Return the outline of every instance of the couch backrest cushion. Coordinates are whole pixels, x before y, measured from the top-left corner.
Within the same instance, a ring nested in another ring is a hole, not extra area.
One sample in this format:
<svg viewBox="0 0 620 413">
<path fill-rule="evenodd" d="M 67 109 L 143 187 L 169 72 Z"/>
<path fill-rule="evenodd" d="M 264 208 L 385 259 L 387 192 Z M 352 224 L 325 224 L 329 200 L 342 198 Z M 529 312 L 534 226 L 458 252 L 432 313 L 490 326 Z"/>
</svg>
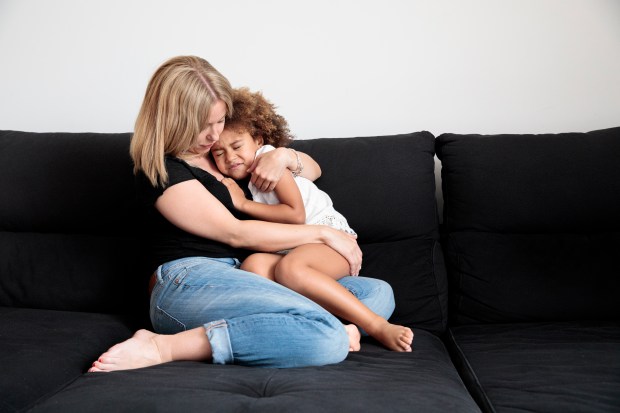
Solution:
<svg viewBox="0 0 620 413">
<path fill-rule="evenodd" d="M 444 330 L 447 322 L 447 290 L 445 270 L 441 249 L 438 244 L 438 219 L 435 195 L 434 156 L 434 136 L 428 132 L 418 132 L 409 134 L 367 137 L 301 140 L 294 142 L 293 147 L 311 155 L 320 163 L 323 173 L 315 183 L 330 195 L 336 209 L 346 216 L 351 226 L 358 234 L 358 240 L 364 254 L 364 259 L 361 275 L 384 279 L 392 285 L 396 300 L 396 309 L 391 321 L 439 333 Z"/>
<path fill-rule="evenodd" d="M 130 134 L 67 133 L 35 133 L 11 131 L 0 131 L 0 191 L 2 198 L 0 205 L 0 305 L 65 310 L 122 312 L 143 310 L 143 300 L 146 293 L 145 274 L 141 274 L 136 255 L 137 245 L 135 239 L 133 208 L 134 195 L 132 165 L 128 152 Z"/>
<path fill-rule="evenodd" d="M 620 127 L 590 132 L 531 135 L 473 135 L 443 134 L 437 138 L 437 154 L 442 163 L 442 180 L 447 259 L 451 293 L 451 308 L 455 323 L 594 319 L 618 319 L 620 315 L 620 301 L 617 296 L 620 289 L 620 262 L 617 258 L 620 248 Z"/>
<path fill-rule="evenodd" d="M 63 133 L 33 133 L 0 131 L 0 193 L 4 194 L 0 208 L 0 305 L 84 311 L 147 312 L 145 274 L 136 256 L 139 246 L 136 240 L 132 165 L 128 153 L 130 134 Z M 438 247 L 438 222 L 435 201 L 434 158 L 434 136 L 426 131 L 404 135 L 334 139 L 298 140 L 294 146 L 312 155 L 321 165 L 323 174 L 316 184 L 331 196 L 337 209 L 344 214 L 357 232 L 365 255 L 362 274 L 384 279 L 393 286 L 397 303 L 393 321 L 436 332 L 442 332 L 447 322 L 447 295 L 446 278 L 441 251 Z"/>
</svg>

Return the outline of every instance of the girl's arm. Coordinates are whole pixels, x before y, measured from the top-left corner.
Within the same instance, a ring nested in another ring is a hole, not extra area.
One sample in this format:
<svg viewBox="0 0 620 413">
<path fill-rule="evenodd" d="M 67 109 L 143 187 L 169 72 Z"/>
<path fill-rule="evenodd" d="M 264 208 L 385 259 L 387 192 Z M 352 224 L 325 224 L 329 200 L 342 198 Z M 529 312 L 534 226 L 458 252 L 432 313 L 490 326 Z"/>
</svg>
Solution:
<svg viewBox="0 0 620 413">
<path fill-rule="evenodd" d="M 282 176 L 285 170 L 296 171 L 301 169 L 300 175 L 312 181 L 314 181 L 321 176 L 321 168 L 313 158 L 306 154 L 289 148 L 280 147 L 265 153 L 256 158 L 253 165 L 249 168 L 248 172 L 252 173 L 251 182 L 260 190 L 266 192 L 272 191 Z"/>
<path fill-rule="evenodd" d="M 267 204 L 247 199 L 236 181 L 230 178 L 224 178 L 222 181 L 229 191 L 236 209 L 247 214 L 256 219 L 274 222 L 293 224 L 301 224 L 305 223 L 306 213 L 302 197 L 299 188 L 292 175 L 288 173 L 284 173 L 274 190 L 275 193 L 280 203 L 273 205 Z"/>
<path fill-rule="evenodd" d="M 215 240 L 237 248 L 243 248 L 259 251 L 270 252 L 293 248 L 300 245 L 310 243 L 324 243 L 342 255 L 350 263 L 350 275 L 358 275 L 361 267 L 362 253 L 354 237 L 329 227 L 320 225 L 292 225 L 250 220 L 238 220 L 209 192 L 196 180 L 190 180 L 168 187 L 155 203 L 156 208 L 168 221 L 187 232 L 206 238 Z"/>
</svg>

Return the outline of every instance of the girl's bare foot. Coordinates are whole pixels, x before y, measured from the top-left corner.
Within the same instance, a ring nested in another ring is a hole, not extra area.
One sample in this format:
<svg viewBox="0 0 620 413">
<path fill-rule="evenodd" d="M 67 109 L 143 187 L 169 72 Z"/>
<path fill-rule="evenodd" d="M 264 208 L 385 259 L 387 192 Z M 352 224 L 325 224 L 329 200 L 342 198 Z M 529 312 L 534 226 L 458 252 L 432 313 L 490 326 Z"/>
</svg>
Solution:
<svg viewBox="0 0 620 413">
<path fill-rule="evenodd" d="M 413 331 L 410 328 L 389 323 L 387 320 L 382 319 L 382 322 L 378 323 L 372 330 L 372 332 L 367 330 L 369 334 L 391 350 L 402 352 L 412 352 L 412 347 L 411 347 L 414 335 Z"/>
<path fill-rule="evenodd" d="M 359 330 L 354 324 L 348 324 L 344 326 L 346 331 L 349 338 L 349 351 L 359 351 L 361 347 L 360 343 L 361 337 Z"/>
<path fill-rule="evenodd" d="M 138 330 L 132 337 L 125 341 L 113 346 L 106 352 L 101 355 L 92 365 L 88 372 L 106 372 L 139 368 L 163 363 L 170 360 L 165 359 L 160 352 L 157 342 L 159 335 L 147 330 Z"/>
</svg>

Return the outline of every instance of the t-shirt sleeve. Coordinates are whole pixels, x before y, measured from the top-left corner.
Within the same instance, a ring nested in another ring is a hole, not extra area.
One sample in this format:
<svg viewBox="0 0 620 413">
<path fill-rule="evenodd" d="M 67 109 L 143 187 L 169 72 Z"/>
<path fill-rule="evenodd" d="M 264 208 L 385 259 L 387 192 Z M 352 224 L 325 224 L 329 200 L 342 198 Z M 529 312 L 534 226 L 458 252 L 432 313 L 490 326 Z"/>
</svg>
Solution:
<svg viewBox="0 0 620 413">
<path fill-rule="evenodd" d="M 170 157 L 165 157 L 165 164 L 168 174 L 168 184 L 164 187 L 159 186 L 153 187 L 147 177 L 141 172 L 136 176 L 136 185 L 138 197 L 144 205 L 153 205 L 156 201 L 163 193 L 165 189 L 176 184 L 196 178 L 186 164 L 176 158 Z"/>
<path fill-rule="evenodd" d="M 168 184 L 166 188 L 173 186 L 173 185 L 197 178 L 192 172 L 188 165 L 182 161 L 176 158 L 170 157 L 165 157 L 165 163 L 168 174 Z"/>
</svg>

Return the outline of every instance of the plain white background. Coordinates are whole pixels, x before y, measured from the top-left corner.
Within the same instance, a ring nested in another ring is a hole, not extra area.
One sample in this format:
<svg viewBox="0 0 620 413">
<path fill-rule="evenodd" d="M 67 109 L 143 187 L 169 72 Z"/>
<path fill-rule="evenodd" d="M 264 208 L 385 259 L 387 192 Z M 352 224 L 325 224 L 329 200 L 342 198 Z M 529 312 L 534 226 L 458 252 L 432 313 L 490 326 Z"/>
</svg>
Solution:
<svg viewBox="0 0 620 413">
<path fill-rule="evenodd" d="M 468 133 L 547 133 L 594 130 L 620 125 L 620 0 L 385 0 L 315 0 L 307 2 L 280 0 L 251 1 L 159 0 L 0 0 L 0 128 L 29 131 L 130 132 L 149 77 L 164 60 L 177 54 L 195 54 L 207 59 L 236 85 L 261 91 L 280 108 L 298 139 L 392 134 L 428 130 L 437 136 L 443 132 Z"/>
</svg>

